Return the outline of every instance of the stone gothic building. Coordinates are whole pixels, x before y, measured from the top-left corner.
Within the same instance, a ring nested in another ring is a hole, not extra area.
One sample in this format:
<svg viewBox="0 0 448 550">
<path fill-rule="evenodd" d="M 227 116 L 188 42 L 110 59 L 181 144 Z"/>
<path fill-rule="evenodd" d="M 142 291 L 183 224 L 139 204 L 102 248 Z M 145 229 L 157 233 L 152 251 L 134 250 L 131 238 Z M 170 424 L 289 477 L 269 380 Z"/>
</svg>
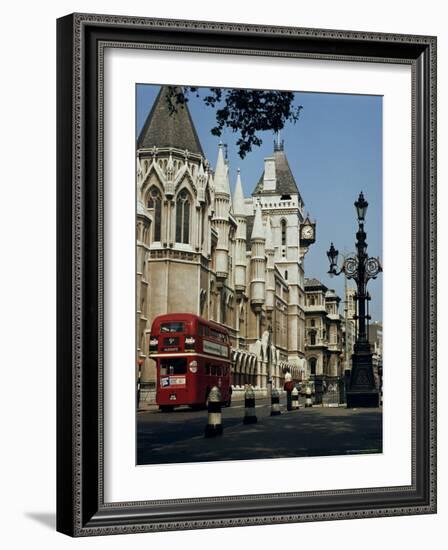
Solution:
<svg viewBox="0 0 448 550">
<path fill-rule="evenodd" d="M 304 214 L 304 203 L 288 163 L 283 144 L 277 141 L 271 156 L 265 159 L 261 176 L 255 186 L 251 197 L 244 198 L 242 180 L 246 176 L 238 171 L 233 197 L 229 177 L 229 167 L 221 143 L 218 148 L 214 169 L 204 154 L 187 105 L 178 107 L 176 113 L 170 113 L 166 98 L 167 88 L 162 86 L 137 140 L 137 357 L 142 365 L 142 386 L 149 386 L 155 377 L 154 364 L 148 357 L 148 335 L 154 317 L 167 312 L 190 312 L 225 325 L 229 330 L 233 351 L 233 383 L 237 389 L 249 381 L 262 391 L 271 380 L 275 387 L 282 387 L 285 369 L 289 369 L 297 380 L 305 378 L 311 373 L 306 360 L 304 255 L 315 239 L 315 225 Z"/>
<path fill-rule="evenodd" d="M 310 376 L 321 375 L 329 381 L 334 381 L 343 375 L 344 360 L 343 349 L 344 344 L 343 340 L 342 319 L 339 313 L 339 307 L 340 299 L 333 290 L 328 288 L 316 279 L 305 279 L 305 285 L 306 303 L 305 307 L 306 323 L 306 357 Z"/>
</svg>

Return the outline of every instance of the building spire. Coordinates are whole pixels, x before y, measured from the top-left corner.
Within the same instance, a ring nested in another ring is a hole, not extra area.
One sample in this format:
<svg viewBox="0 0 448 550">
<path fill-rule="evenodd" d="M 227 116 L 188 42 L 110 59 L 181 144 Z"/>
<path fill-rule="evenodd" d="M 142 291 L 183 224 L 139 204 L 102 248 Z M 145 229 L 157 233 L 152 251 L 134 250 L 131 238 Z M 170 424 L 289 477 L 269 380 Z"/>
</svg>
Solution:
<svg viewBox="0 0 448 550">
<path fill-rule="evenodd" d="M 176 111 L 171 113 L 168 99 L 174 100 L 171 94 L 181 92 L 182 88 L 163 85 L 160 90 L 138 138 L 137 145 L 138 149 L 149 149 L 153 147 L 171 147 L 184 150 L 204 156 L 202 148 L 195 128 L 191 117 L 187 103 L 176 105 Z"/>
<path fill-rule="evenodd" d="M 246 215 L 243 190 L 242 185 L 240 173 L 240 169 L 238 167 L 236 184 L 234 193 L 233 198 L 233 213 L 237 216 L 241 216 Z"/>
<path fill-rule="evenodd" d="M 220 141 L 218 148 L 218 155 L 217 159 L 215 172 L 214 176 L 215 192 L 219 193 L 227 193 L 230 197 L 230 186 L 228 174 L 228 167 L 224 158 L 223 149 L 223 145 Z"/>
<path fill-rule="evenodd" d="M 262 239 L 260 240 L 265 240 L 265 233 L 263 225 L 262 220 L 261 206 L 259 202 L 257 202 L 253 227 L 251 238 L 251 240 Z"/>
<path fill-rule="evenodd" d="M 280 130 L 279 130 L 275 133 L 274 146 L 274 152 L 277 151 L 283 151 L 284 147 L 284 140 L 281 140 L 280 137 Z"/>
<path fill-rule="evenodd" d="M 299 201 L 303 202 L 294 177 L 288 162 L 284 149 L 284 143 L 283 139 L 278 147 L 278 140 L 274 141 L 274 155 L 265 158 L 264 170 L 251 196 L 257 196 L 267 192 L 274 192 L 281 195 L 299 195 Z"/>
</svg>

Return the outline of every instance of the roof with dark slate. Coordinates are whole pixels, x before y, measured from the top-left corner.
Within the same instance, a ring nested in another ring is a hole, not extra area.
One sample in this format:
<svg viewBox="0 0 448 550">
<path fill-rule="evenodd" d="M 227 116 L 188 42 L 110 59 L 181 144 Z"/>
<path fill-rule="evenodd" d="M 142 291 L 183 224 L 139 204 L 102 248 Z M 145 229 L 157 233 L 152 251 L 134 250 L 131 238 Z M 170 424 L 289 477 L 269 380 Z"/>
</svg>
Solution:
<svg viewBox="0 0 448 550">
<path fill-rule="evenodd" d="M 300 194 L 295 180 L 283 149 L 278 149 L 274 151 L 276 178 L 276 189 L 272 191 L 266 192 L 263 191 L 263 186 L 264 170 L 253 192 L 253 195 L 264 194 L 266 193 L 271 194 L 278 194 L 282 195 L 289 194 Z"/>
<path fill-rule="evenodd" d="M 137 141 L 137 148 L 168 147 L 177 148 L 183 150 L 187 149 L 190 152 L 204 155 L 201 145 L 188 108 L 187 104 L 182 105 L 178 103 L 176 112 L 170 113 L 167 97 L 169 86 L 162 86 L 142 129 Z"/>
<path fill-rule="evenodd" d="M 314 278 L 305 278 L 304 283 L 305 290 L 306 289 L 311 288 L 315 288 L 322 289 L 326 291 L 328 290 L 326 286 L 321 282 L 318 280 Z"/>
</svg>

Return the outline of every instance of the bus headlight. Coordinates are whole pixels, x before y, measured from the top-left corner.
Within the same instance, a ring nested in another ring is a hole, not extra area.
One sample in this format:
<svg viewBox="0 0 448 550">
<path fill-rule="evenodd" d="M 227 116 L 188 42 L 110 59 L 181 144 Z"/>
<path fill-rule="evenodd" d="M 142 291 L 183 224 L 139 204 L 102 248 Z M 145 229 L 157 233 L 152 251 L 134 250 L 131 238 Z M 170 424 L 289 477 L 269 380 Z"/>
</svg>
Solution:
<svg viewBox="0 0 448 550">
<path fill-rule="evenodd" d="M 195 343 L 195 338 L 192 336 L 186 336 L 184 341 L 185 343 L 185 349 L 194 349 Z"/>
<path fill-rule="evenodd" d="M 194 360 L 189 363 L 189 369 L 191 373 L 196 373 L 198 369 L 198 366 L 197 361 Z"/>
</svg>

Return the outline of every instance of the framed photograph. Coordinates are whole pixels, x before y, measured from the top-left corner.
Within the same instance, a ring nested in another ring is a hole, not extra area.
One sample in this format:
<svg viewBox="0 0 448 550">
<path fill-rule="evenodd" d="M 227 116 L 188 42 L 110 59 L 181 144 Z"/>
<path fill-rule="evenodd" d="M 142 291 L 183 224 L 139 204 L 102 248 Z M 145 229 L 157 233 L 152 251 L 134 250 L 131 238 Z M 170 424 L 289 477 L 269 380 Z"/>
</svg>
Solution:
<svg viewBox="0 0 448 550">
<path fill-rule="evenodd" d="M 436 513 L 436 37 L 83 14 L 73 14 L 57 20 L 58 107 L 58 359 L 57 530 L 71 536 L 80 536 Z"/>
</svg>

